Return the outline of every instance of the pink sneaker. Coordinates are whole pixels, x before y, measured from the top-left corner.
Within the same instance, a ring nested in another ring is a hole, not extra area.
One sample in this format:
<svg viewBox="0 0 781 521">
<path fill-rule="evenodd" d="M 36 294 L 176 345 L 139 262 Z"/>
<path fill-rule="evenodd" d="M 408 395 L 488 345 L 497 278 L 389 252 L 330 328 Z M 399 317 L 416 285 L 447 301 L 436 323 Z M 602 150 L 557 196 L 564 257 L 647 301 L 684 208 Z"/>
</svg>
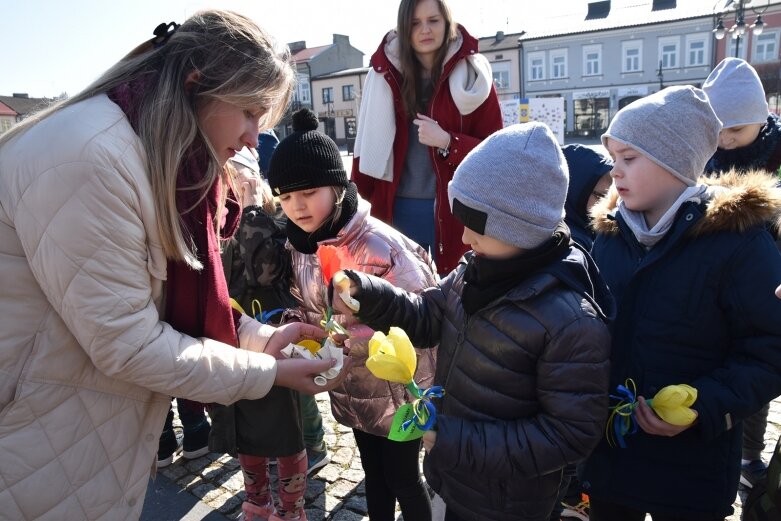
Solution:
<svg viewBox="0 0 781 521">
<path fill-rule="evenodd" d="M 274 516 L 275 510 L 274 506 L 272 502 L 264 506 L 260 506 L 250 502 L 246 501 L 242 504 L 242 514 L 241 521 L 268 521 L 277 516 Z"/>
</svg>

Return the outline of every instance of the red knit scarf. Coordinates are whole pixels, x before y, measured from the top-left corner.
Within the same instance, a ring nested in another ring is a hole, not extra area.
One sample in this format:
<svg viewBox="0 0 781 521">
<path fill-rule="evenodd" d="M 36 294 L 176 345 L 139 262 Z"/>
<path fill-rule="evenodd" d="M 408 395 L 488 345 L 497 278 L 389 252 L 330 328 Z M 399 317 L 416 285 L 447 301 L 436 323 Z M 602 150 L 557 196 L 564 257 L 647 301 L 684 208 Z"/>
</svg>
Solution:
<svg viewBox="0 0 781 521">
<path fill-rule="evenodd" d="M 189 189 L 204 178 L 210 159 L 205 145 L 199 136 L 189 148 L 177 174 L 176 206 L 184 223 L 183 235 L 192 237 L 198 258 L 203 265 L 202 271 L 195 271 L 182 261 L 167 260 L 166 321 L 176 330 L 194 337 L 205 337 L 238 347 L 237 327 L 240 314 L 231 308 L 228 289 L 223 270 L 218 239 L 214 223 L 220 197 L 221 184 L 218 178 L 209 188 L 205 198 L 201 199 L 202 191 Z M 138 112 L 146 90 L 153 84 L 152 77 L 139 81 L 121 85 L 108 92 L 109 98 L 121 108 L 137 133 Z M 221 231 L 222 237 L 230 237 L 235 231 L 241 215 L 241 208 L 231 193 L 226 204 L 228 214 Z"/>
</svg>

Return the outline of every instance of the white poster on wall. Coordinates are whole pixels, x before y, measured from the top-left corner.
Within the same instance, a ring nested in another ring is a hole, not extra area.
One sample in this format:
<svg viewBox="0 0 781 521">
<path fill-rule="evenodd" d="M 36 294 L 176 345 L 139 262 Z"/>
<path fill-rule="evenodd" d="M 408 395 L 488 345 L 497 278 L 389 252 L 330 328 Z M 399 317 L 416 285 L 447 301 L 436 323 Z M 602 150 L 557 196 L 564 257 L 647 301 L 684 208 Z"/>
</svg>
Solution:
<svg viewBox="0 0 781 521">
<path fill-rule="evenodd" d="M 519 100 L 515 99 L 516 100 L 501 100 L 500 104 L 503 120 L 503 126 L 506 127 L 510 125 L 519 123 L 520 121 L 519 117 L 520 113 L 519 108 L 520 110 Z"/>
<path fill-rule="evenodd" d="M 553 98 L 529 98 L 529 116 L 531 121 L 539 121 L 547 124 L 555 135 L 560 146 L 564 144 L 564 120 L 565 116 L 564 109 L 564 98 L 559 97 Z"/>
</svg>

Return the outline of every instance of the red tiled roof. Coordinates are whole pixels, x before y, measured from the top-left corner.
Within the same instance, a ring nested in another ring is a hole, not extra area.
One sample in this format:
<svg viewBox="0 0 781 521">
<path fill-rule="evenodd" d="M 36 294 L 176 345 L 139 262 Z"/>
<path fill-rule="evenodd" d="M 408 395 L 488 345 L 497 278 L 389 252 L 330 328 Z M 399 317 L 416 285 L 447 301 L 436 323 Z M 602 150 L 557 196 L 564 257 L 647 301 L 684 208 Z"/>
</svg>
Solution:
<svg viewBox="0 0 781 521">
<path fill-rule="evenodd" d="M 292 62 L 301 62 L 306 61 L 314 57 L 333 45 L 332 43 L 328 45 L 314 47 L 303 49 L 292 56 Z"/>
<path fill-rule="evenodd" d="M 6 105 L 4 103 L 0 102 L 0 116 L 16 116 L 17 114 L 16 112 Z"/>
</svg>

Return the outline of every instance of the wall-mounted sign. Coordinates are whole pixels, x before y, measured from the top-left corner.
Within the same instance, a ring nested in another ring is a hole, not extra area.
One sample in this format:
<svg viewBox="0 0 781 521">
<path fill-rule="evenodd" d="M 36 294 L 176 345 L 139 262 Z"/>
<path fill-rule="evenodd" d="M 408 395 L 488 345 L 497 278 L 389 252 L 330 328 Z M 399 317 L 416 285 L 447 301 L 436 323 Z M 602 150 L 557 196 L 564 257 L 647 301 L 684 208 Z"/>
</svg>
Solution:
<svg viewBox="0 0 781 521">
<path fill-rule="evenodd" d="M 636 87 L 619 87 L 618 90 L 617 95 L 619 99 L 632 96 L 644 96 L 648 95 L 648 86 L 638 86 Z"/>
<path fill-rule="evenodd" d="M 610 98 L 610 89 L 594 89 L 596 90 L 581 91 L 577 91 L 572 93 L 572 99 L 575 100 L 589 99 Z"/>
</svg>

